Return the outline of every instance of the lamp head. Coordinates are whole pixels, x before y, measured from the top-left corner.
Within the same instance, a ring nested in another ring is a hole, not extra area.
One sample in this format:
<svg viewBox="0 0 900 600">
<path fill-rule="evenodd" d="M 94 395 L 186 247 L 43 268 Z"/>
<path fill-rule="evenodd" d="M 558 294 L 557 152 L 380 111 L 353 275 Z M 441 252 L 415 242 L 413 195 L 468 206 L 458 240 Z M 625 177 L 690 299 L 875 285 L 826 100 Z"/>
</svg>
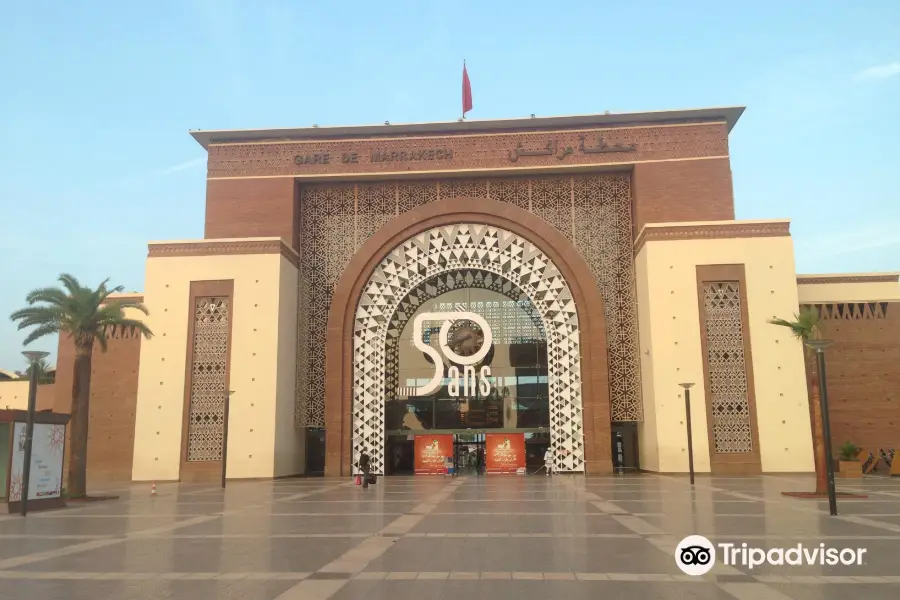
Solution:
<svg viewBox="0 0 900 600">
<path fill-rule="evenodd" d="M 695 383 L 680 383 L 679 385 L 685 389 L 686 390 L 691 388 L 694 384 Z"/>
<path fill-rule="evenodd" d="M 46 357 L 49 356 L 49 352 L 41 351 L 22 351 L 22 353 L 26 358 L 31 365 Z"/>
<path fill-rule="evenodd" d="M 807 340 L 804 342 L 806 346 L 818 352 L 824 351 L 825 348 L 832 344 L 832 341 L 826 340 L 816 339 L 818 340 Z"/>
</svg>

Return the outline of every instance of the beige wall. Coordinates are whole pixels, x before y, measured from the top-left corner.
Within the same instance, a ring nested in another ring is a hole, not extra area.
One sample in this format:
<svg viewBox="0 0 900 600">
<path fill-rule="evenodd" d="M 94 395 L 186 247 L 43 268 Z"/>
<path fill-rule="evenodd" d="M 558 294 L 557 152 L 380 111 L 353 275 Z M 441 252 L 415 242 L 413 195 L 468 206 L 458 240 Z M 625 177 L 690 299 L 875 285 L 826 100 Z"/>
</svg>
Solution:
<svg viewBox="0 0 900 600">
<path fill-rule="evenodd" d="M 28 400 L 29 380 L 0 381 L 0 409 L 23 410 L 27 410 Z"/>
<path fill-rule="evenodd" d="M 653 375 L 655 366 L 655 353 L 648 351 L 653 345 L 651 333 L 654 329 L 651 307 L 659 312 L 661 308 L 651 303 L 651 290 L 648 278 L 648 265 L 646 247 L 643 247 L 635 258 L 636 293 L 638 307 L 639 339 L 642 380 L 642 391 L 644 414 L 644 420 L 638 423 L 639 457 L 640 467 L 645 470 L 660 471 L 659 441 L 657 432 L 656 397 L 656 381 Z"/>
<path fill-rule="evenodd" d="M 641 465 L 643 469 L 665 472 L 684 472 L 688 470 L 684 401 L 679 383 L 694 382 L 691 393 L 695 470 L 709 473 L 710 467 L 696 269 L 697 265 L 744 264 L 745 270 L 761 463 L 764 472 L 804 472 L 814 470 L 807 396 L 801 347 L 788 331 L 766 323 L 773 317 L 789 317 L 797 311 L 798 297 L 791 237 L 764 237 L 760 238 L 648 241 L 641 249 L 636 260 L 645 420 L 639 427 Z"/>
<path fill-rule="evenodd" d="M 900 282 L 881 282 L 821 283 L 809 284 L 803 283 L 803 275 L 799 279 L 799 303 L 804 304 L 809 304 L 857 302 L 900 301 Z"/>
<path fill-rule="evenodd" d="M 303 455 L 286 457 L 303 441 L 299 433 L 288 432 L 287 422 L 293 430 L 297 270 L 279 254 L 154 257 L 147 259 L 144 298 L 150 312 L 147 322 L 156 335 L 142 346 L 137 399 L 133 480 L 175 480 L 179 478 L 186 367 L 190 285 L 192 281 L 233 280 L 230 389 L 235 391 L 230 403 L 227 478 L 263 478 L 298 473 Z"/>
<path fill-rule="evenodd" d="M 305 429 L 294 428 L 297 372 L 296 360 L 298 343 L 297 332 L 298 269 L 282 257 L 280 267 L 278 319 L 277 395 L 279 400 L 276 408 L 275 453 L 274 476 L 278 477 L 290 475 L 305 473 Z"/>
</svg>

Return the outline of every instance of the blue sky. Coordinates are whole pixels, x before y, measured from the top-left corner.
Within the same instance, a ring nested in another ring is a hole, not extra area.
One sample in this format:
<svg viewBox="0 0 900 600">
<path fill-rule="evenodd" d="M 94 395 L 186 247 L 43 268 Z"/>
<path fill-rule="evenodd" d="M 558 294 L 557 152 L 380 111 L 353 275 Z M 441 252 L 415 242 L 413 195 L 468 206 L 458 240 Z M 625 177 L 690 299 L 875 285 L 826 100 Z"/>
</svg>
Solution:
<svg viewBox="0 0 900 600">
<path fill-rule="evenodd" d="M 900 1 L 876 0 L 858 4 L 834 1 L 725 3 L 720 2 L 483 1 L 312 2 L 303 0 L 158 0 L 154 3 L 33 1 L 0 3 L 0 345 L 0 367 L 21 369 L 21 335 L 7 318 L 32 288 L 53 283 L 59 272 L 69 272 L 94 285 L 107 277 L 131 290 L 142 290 L 147 240 L 202 238 L 205 200 L 204 151 L 188 135 L 188 130 L 450 120 L 459 117 L 461 61 L 467 59 L 474 95 L 473 119 L 742 105 L 749 107 L 730 137 L 737 213 L 739 219 L 792 218 L 799 272 L 900 271 L 900 205 L 897 193 L 900 131 Z M 36 348 L 55 350 L 56 340 L 46 340 Z"/>
</svg>

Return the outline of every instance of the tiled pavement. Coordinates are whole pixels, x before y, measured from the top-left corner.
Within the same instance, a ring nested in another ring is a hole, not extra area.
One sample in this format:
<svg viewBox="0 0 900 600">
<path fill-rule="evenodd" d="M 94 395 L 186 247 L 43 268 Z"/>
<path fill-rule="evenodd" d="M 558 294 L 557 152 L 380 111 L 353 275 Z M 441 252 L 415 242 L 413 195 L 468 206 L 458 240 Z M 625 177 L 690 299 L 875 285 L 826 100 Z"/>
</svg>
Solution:
<svg viewBox="0 0 900 600">
<path fill-rule="evenodd" d="M 159 486 L 159 496 L 150 498 L 148 485 L 130 485 L 116 491 L 122 498 L 49 513 L 0 517 L 0 598 L 36 600 L 230 598 L 250 600 L 452 599 L 567 598 L 805 600 L 853 597 L 865 600 L 900 599 L 900 480 L 876 477 L 839 485 L 844 491 L 866 491 L 869 500 L 840 501 L 840 517 L 828 517 L 826 502 L 784 498 L 779 492 L 810 489 L 809 477 L 699 478 L 693 491 L 684 477 L 644 475 L 618 478 L 540 477 L 383 478 L 367 491 L 344 481 L 318 479 L 230 483 L 227 489 L 173 484 Z M 859 566 L 730 567 L 719 563 L 709 574 L 693 578 L 678 571 L 672 552 L 684 535 L 703 534 L 714 542 L 735 542 L 765 548 L 797 545 L 867 548 L 866 562 Z"/>
</svg>

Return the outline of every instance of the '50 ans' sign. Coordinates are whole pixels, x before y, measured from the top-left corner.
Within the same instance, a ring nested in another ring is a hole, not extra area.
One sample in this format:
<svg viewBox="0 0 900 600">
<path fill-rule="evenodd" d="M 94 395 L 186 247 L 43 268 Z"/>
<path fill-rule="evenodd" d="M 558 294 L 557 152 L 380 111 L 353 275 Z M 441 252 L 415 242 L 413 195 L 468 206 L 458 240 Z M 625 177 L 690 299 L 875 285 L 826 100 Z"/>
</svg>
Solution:
<svg viewBox="0 0 900 600">
<path fill-rule="evenodd" d="M 429 312 L 418 314 L 414 320 L 413 339 L 415 347 L 430 357 L 434 364 L 434 375 L 430 381 L 423 386 L 415 389 L 413 394 L 417 396 L 427 396 L 438 390 L 441 386 L 444 364 L 440 353 L 430 345 L 425 344 L 423 336 L 423 323 L 427 321 L 444 320 L 439 332 L 438 345 L 446 358 L 453 362 L 464 366 L 463 395 L 468 396 L 476 394 L 476 380 L 475 365 L 486 357 L 492 345 L 492 333 L 488 322 L 480 315 L 470 312 Z M 453 321 L 468 320 L 480 326 L 484 336 L 481 348 L 471 356 L 461 356 L 452 349 L 447 341 Z M 491 393 L 490 379 L 490 366 L 481 366 L 477 384 L 482 395 L 486 396 Z M 448 368 L 448 377 L 451 383 L 448 387 L 448 391 L 452 397 L 458 397 L 460 391 L 458 383 L 460 374 L 457 366 L 453 365 Z"/>
</svg>

